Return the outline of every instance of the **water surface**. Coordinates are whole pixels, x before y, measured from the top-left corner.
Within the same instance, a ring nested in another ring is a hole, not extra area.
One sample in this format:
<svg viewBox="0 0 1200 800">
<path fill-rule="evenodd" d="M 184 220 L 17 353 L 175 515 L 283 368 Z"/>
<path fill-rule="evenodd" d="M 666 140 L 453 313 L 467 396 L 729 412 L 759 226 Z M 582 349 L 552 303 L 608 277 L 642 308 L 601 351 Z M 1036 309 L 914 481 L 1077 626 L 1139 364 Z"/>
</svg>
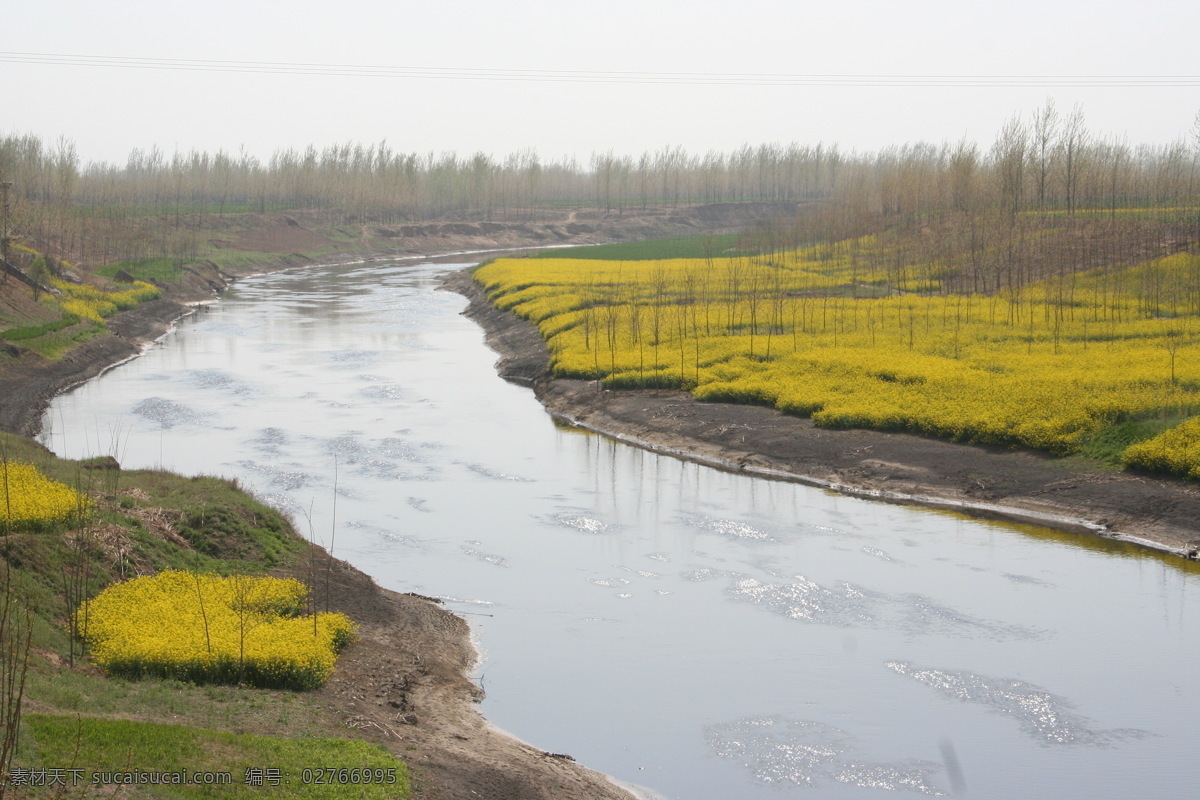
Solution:
<svg viewBox="0 0 1200 800">
<path fill-rule="evenodd" d="M 1198 574 L 1183 562 L 1111 542 L 842 497 L 813 488 L 727 473 L 646 452 L 553 423 L 527 389 L 500 381 L 479 328 L 459 315 L 464 298 L 434 289 L 447 265 L 396 263 L 315 268 L 247 279 L 139 358 L 58 399 L 46 417 L 44 441 L 63 456 L 114 454 L 124 465 L 233 476 L 388 588 L 440 597 L 472 623 L 483 657 L 476 677 L 488 693 L 482 710 L 495 724 L 548 751 L 570 753 L 584 764 L 676 800 L 747 798 L 881 798 L 893 793 L 979 797 L 1191 798 L 1199 778 L 1195 667 L 1200 661 Z"/>
</svg>

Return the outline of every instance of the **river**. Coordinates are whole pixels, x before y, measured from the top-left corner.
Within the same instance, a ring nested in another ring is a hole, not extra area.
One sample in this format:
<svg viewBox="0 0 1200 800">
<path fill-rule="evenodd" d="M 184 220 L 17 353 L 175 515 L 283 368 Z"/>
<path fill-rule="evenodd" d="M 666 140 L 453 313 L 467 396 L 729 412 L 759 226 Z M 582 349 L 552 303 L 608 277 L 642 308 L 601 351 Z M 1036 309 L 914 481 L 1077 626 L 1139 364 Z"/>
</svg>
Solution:
<svg viewBox="0 0 1200 800">
<path fill-rule="evenodd" d="M 58 398 L 46 416 L 42 441 L 63 456 L 115 455 L 124 465 L 233 476 L 387 588 L 439 597 L 470 621 L 483 657 L 476 677 L 487 693 L 481 710 L 498 726 L 536 745 L 673 800 L 885 797 L 889 792 L 991 798 L 1192 798 L 1199 782 L 1200 573 L 1188 562 L 1110 541 L 848 498 L 805 486 L 737 475 L 647 452 L 554 423 L 527 389 L 499 380 L 480 328 L 460 315 L 465 299 L 434 288 L 451 265 L 399 261 L 312 268 L 245 279 L 138 358 Z"/>
</svg>

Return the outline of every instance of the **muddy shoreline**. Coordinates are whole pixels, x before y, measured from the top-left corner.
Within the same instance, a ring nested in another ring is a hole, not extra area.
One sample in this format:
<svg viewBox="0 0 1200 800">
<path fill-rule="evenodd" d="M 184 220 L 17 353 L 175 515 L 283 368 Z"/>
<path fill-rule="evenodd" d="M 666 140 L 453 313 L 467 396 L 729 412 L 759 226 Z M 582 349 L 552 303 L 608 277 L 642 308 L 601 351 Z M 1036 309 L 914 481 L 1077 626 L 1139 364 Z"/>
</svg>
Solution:
<svg viewBox="0 0 1200 800">
<path fill-rule="evenodd" d="M 978 517 L 1034 524 L 1074 533 L 1125 541 L 1194 559 L 1200 549 L 1200 487 L 1185 482 L 1104 470 L 1086 463 L 991 447 L 958 444 L 906 434 L 816 428 L 810 421 L 763 407 L 723 403 L 702 403 L 681 391 L 608 391 L 595 382 L 555 379 L 548 374 L 549 354 L 534 325 L 491 306 L 466 269 L 446 276 L 444 288 L 468 297 L 466 315 L 484 328 L 489 346 L 500 355 L 496 368 L 503 378 L 530 386 L 549 413 L 566 422 L 645 448 L 722 468 L 775 479 L 795 481 L 854 496 L 958 512 Z"/>
</svg>

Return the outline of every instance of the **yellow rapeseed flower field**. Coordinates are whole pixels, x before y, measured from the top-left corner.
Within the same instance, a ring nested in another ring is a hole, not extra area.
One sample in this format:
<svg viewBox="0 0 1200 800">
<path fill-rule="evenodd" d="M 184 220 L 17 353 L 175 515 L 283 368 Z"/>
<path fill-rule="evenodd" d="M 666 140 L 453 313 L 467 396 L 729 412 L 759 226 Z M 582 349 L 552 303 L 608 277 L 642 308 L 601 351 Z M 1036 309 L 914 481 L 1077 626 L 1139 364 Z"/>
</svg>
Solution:
<svg viewBox="0 0 1200 800">
<path fill-rule="evenodd" d="M 620 262 L 558 258 L 505 258 L 486 264 L 474 273 L 494 304 L 534 322 L 548 343 L 556 376 L 600 380 L 608 387 L 683 387 L 703 400 L 759 403 L 810 417 L 820 426 L 912 432 L 960 441 L 1020 446 L 1062 454 L 1076 452 L 1103 429 L 1129 420 L 1186 418 L 1200 409 L 1200 257 L 1183 253 L 1126 268 L 1067 273 L 1029 285 L 1010 285 L 994 274 L 988 292 L 947 294 L 939 265 L 898 263 L 894 270 L 866 269 L 862 255 L 877 244 L 866 237 L 836 250 L 808 248 L 762 256 Z M 1200 424 L 1178 427 L 1171 438 L 1145 448 L 1171 447 L 1174 460 L 1131 459 L 1130 463 L 1200 477 Z"/>
<path fill-rule="evenodd" d="M 43 528 L 70 521 L 87 513 L 90 507 L 90 502 L 87 497 L 69 486 L 49 479 L 31 464 L 0 461 L 0 529 Z"/>
<path fill-rule="evenodd" d="M 112 585 L 76 612 L 77 622 L 92 646 L 93 658 L 107 673 L 132 678 L 154 675 L 201 683 L 238 683 L 266 688 L 312 689 L 324 682 L 333 669 L 338 651 L 354 637 L 354 624 L 342 614 L 323 613 L 312 616 L 301 615 L 309 589 L 298 580 L 255 576 L 221 576 L 172 570 Z"/>
<path fill-rule="evenodd" d="M 103 320 L 121 310 L 132 308 L 145 301 L 157 298 L 162 294 L 154 285 L 136 280 L 129 289 L 111 292 L 102 290 L 86 284 L 78 284 L 52 278 L 50 283 L 65 295 L 60 305 L 66 311 L 98 324 L 103 324 Z"/>
</svg>

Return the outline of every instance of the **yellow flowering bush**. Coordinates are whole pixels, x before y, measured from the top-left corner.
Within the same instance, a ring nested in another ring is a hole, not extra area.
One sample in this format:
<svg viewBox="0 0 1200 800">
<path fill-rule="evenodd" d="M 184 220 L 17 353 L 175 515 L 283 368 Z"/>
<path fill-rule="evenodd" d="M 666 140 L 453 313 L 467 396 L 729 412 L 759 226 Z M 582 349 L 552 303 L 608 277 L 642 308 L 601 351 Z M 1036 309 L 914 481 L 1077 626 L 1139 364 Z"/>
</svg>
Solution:
<svg viewBox="0 0 1200 800">
<path fill-rule="evenodd" d="M 116 313 L 118 309 L 115 305 L 107 301 L 90 299 L 72 299 L 64 299 L 60 304 L 64 311 L 98 324 L 103 324 L 104 319 Z"/>
<path fill-rule="evenodd" d="M 132 678 L 159 676 L 200 683 L 239 683 L 263 688 L 312 689 L 322 684 L 333 670 L 338 652 L 354 637 L 355 625 L 340 613 L 301 615 L 309 589 L 298 580 L 256 576 L 220 576 L 172 570 L 111 585 L 77 612 L 77 621 L 92 646 L 93 659 L 109 674 Z"/>
<path fill-rule="evenodd" d="M 114 292 L 105 291 L 87 284 L 78 284 L 51 278 L 52 285 L 63 293 L 64 297 L 60 304 L 64 310 L 99 324 L 103 324 L 103 319 L 112 316 L 120 310 L 132 308 L 145 301 L 157 298 L 162 294 L 154 285 L 140 281 L 134 282 L 131 288 Z"/>
<path fill-rule="evenodd" d="M 45 528 L 62 523 L 87 513 L 91 503 L 87 497 L 69 486 L 49 479 L 31 464 L 2 461 L 0 465 L 0 530 L 24 528 Z"/>
<path fill-rule="evenodd" d="M 1200 480 L 1200 417 L 1194 417 L 1155 437 L 1132 445 L 1125 450 L 1123 458 L 1128 465 L 1145 470 L 1167 472 Z"/>
</svg>

